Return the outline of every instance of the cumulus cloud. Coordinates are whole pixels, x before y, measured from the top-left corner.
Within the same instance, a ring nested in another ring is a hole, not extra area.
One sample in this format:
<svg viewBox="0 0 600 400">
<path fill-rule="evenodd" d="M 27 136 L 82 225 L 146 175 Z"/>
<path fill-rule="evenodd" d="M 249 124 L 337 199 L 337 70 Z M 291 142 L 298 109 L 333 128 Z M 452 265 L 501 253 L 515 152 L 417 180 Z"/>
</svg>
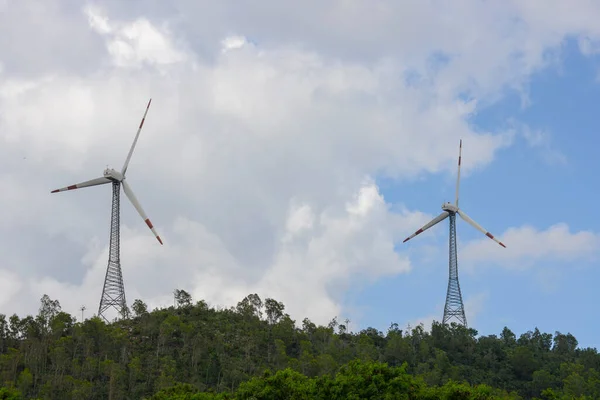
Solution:
<svg viewBox="0 0 600 400">
<path fill-rule="evenodd" d="M 122 262 L 126 268 L 126 283 L 133 284 L 135 296 L 148 299 L 151 306 L 167 306 L 172 303 L 172 298 L 164 288 L 181 287 L 190 291 L 195 298 L 209 299 L 212 304 L 226 306 L 234 304 L 247 294 L 255 292 L 284 301 L 293 315 L 309 315 L 316 321 L 324 323 L 341 311 L 339 302 L 334 299 L 340 298 L 348 285 L 360 279 L 372 280 L 377 277 L 407 272 L 410 268 L 409 259 L 394 252 L 394 226 L 402 223 L 403 215 L 387 215 L 385 202 L 372 183 L 365 182 L 353 199 L 340 208 L 333 206 L 315 216 L 307 205 L 299 205 L 291 201 L 285 227 L 272 255 L 272 260 L 264 266 L 251 266 L 243 256 L 234 255 L 220 237 L 209 231 L 202 223 L 179 217 L 168 231 L 165 249 L 155 246 L 142 229 L 124 230 L 122 242 Z M 77 290 L 78 295 L 65 300 L 66 307 L 74 308 L 84 298 L 93 304 L 96 297 L 94 289 L 101 280 L 108 252 L 98 254 L 96 249 L 92 249 L 94 256 L 87 260 L 97 260 L 83 281 L 86 288 L 82 291 L 49 278 L 38 284 L 38 288 L 54 293 Z"/>
<path fill-rule="evenodd" d="M 507 248 L 498 248 L 487 238 L 481 239 L 467 243 L 461 248 L 461 262 L 468 268 L 472 268 L 476 264 L 485 264 L 496 265 L 507 268 L 521 269 L 533 267 L 544 261 L 589 261 L 597 257 L 600 243 L 600 235 L 590 231 L 571 232 L 567 224 L 560 223 L 549 227 L 545 230 L 539 230 L 530 226 L 526 226 L 515 228 L 510 228 L 501 235 L 503 241 L 507 244 Z"/>
<path fill-rule="evenodd" d="M 107 259 L 110 189 L 107 185 L 50 196 L 52 189 L 100 176 L 106 165 L 121 168 L 148 97 L 154 99 L 128 172 L 128 181 L 166 244 L 160 247 L 122 195 L 122 260 L 128 301 L 140 296 L 152 306 L 171 304 L 173 288 L 183 288 L 213 304 L 233 305 L 251 291 L 283 300 L 294 318 L 310 317 L 324 323 L 343 309 L 342 294 L 352 282 L 366 282 L 410 271 L 410 258 L 394 249 L 397 241 L 431 217 L 387 204 L 374 180 L 383 175 L 402 182 L 424 174 L 454 170 L 458 137 L 469 143 L 470 155 L 465 161 L 464 172 L 491 163 L 497 150 L 512 144 L 512 132 L 482 132 L 468 122 L 481 106 L 495 102 L 509 87 L 522 87 L 532 72 L 547 65 L 552 53 L 566 36 L 583 32 L 592 39 L 598 38 L 595 3 L 578 3 L 577 13 L 540 14 L 519 2 L 468 2 L 458 6 L 420 2 L 410 5 L 389 1 L 374 5 L 342 1 L 289 4 L 267 0 L 258 6 L 225 1 L 207 4 L 190 1 L 160 3 L 107 1 L 82 7 L 74 3 L 51 0 L 6 3 L 0 16 L 0 154 L 2 161 L 0 183 L 15 189 L 0 199 L 0 251 L 11 256 L 1 260 L 0 269 L 13 283 L 0 300 L 5 311 L 34 312 L 43 292 L 61 300 L 67 311 L 74 312 L 83 304 L 96 309 Z"/>
<path fill-rule="evenodd" d="M 106 43 L 107 49 L 115 65 L 121 67 L 140 67 L 141 63 L 145 62 L 157 65 L 178 63 L 184 61 L 186 57 L 185 53 L 177 49 L 170 39 L 170 34 L 167 27 L 157 28 L 149 21 L 142 17 L 130 23 L 118 23 L 114 26 L 106 16 L 102 15 L 101 11 L 89 5 L 85 10 L 91 28 L 98 33 L 108 38 Z"/>
</svg>

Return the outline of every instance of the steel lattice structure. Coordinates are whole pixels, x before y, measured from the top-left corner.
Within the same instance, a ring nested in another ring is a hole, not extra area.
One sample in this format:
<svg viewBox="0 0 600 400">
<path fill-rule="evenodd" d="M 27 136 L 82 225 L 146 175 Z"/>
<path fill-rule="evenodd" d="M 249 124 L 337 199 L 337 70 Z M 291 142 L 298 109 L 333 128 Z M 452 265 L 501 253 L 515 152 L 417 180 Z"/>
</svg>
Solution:
<svg viewBox="0 0 600 400">
<path fill-rule="evenodd" d="M 413 234 L 404 240 L 404 243 L 447 218 L 449 218 L 449 275 L 447 292 L 443 318 L 443 324 L 448 324 L 453 317 L 458 321 L 458 323 L 466 327 L 467 323 L 458 276 L 457 248 L 456 227 L 456 215 L 458 215 L 469 224 L 503 247 L 507 247 L 473 220 L 463 211 L 459 207 L 459 194 L 462 148 L 462 139 L 459 148 L 458 168 L 456 188 L 456 196 L 454 204 L 447 202 L 442 205 L 443 212 L 425 225 Z"/>
<path fill-rule="evenodd" d="M 112 203 L 110 237 L 109 258 L 99 307 L 98 316 L 104 318 L 108 323 L 108 319 L 105 314 L 111 307 L 117 310 L 119 316 L 125 318 L 129 316 L 126 300 L 120 258 L 120 193 L 121 187 L 125 194 L 162 246 L 163 243 L 133 192 L 125 177 L 127 169 L 142 128 L 151 103 L 150 99 L 125 162 L 121 171 L 107 168 L 102 177 L 54 190 L 53 193 L 112 183 Z"/>
<path fill-rule="evenodd" d="M 127 306 L 120 260 L 120 192 L 121 184 L 117 181 L 112 181 L 112 205 L 110 235 L 109 257 L 102 294 L 99 307 L 98 315 L 108 321 L 104 313 L 111 307 L 115 308 L 120 316 L 127 318 L 129 315 Z"/>
<path fill-rule="evenodd" d="M 452 318 L 456 319 L 458 323 L 467 326 L 467 324 L 458 275 L 457 250 L 456 229 L 456 214 L 452 213 L 449 216 L 449 275 L 447 292 L 443 318 L 443 324 L 448 324 Z"/>
</svg>

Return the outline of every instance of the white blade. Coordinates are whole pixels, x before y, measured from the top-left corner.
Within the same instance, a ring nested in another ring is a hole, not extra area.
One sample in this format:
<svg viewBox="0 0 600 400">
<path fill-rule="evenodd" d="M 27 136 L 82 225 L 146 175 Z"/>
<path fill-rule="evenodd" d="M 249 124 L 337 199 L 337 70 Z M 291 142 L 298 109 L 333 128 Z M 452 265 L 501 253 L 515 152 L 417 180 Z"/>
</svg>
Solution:
<svg viewBox="0 0 600 400">
<path fill-rule="evenodd" d="M 404 240 L 403 243 L 409 240 L 428 229 L 440 222 L 442 221 L 449 216 L 448 212 L 445 211 L 439 215 L 413 234 Z"/>
<path fill-rule="evenodd" d="M 51 193 L 55 193 L 65 191 L 83 188 L 93 186 L 100 185 L 108 183 L 112 181 L 104 177 L 100 177 L 95 179 L 72 185 L 51 191 Z"/>
<path fill-rule="evenodd" d="M 497 239 L 490 233 L 483 228 L 473 220 L 461 210 L 458 210 L 458 213 L 461 217 L 463 219 L 468 223 L 488 237 L 496 242 L 503 247 L 506 248 L 506 246 L 501 242 Z"/>
<path fill-rule="evenodd" d="M 140 124 L 132 145 L 129 152 L 123 167 L 122 172 L 122 174 L 124 177 L 133 152 L 139 137 L 142 128 L 147 114 L 152 100 L 151 98 L 149 101 L 143 117 Z"/>
<path fill-rule="evenodd" d="M 147 225 L 151 230 L 161 245 L 163 244 L 162 240 L 158 235 L 149 219 L 134 194 L 126 180 L 121 181 L 123 188 L 126 195 L 136 209 Z"/>
<path fill-rule="evenodd" d="M 460 141 L 459 149 L 458 168 L 457 178 L 456 187 L 456 193 L 455 206 L 458 207 L 459 201 L 459 193 L 460 177 L 462 148 L 462 138 Z"/>
</svg>

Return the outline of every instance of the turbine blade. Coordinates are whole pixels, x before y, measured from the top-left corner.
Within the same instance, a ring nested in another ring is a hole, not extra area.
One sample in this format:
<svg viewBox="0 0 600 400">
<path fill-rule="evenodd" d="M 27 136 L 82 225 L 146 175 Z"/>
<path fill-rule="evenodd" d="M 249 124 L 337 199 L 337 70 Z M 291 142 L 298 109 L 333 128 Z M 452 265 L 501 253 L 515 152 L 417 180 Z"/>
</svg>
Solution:
<svg viewBox="0 0 600 400">
<path fill-rule="evenodd" d="M 436 217 L 413 234 L 404 240 L 403 243 L 406 242 L 416 236 L 435 225 L 438 223 L 442 221 L 449 216 L 448 212 L 445 211 Z"/>
<path fill-rule="evenodd" d="M 478 230 L 488 237 L 496 242 L 503 247 L 506 248 L 506 246 L 500 241 L 494 237 L 491 233 L 487 231 L 478 224 L 473 220 L 466 214 L 461 210 L 458 210 L 458 213 L 461 217 L 463 219 L 472 226 L 476 229 Z"/>
<path fill-rule="evenodd" d="M 51 193 L 55 193 L 65 191 L 83 188 L 93 186 L 105 184 L 110 182 L 112 181 L 104 177 L 100 177 L 95 179 L 72 185 L 51 191 Z"/>
<path fill-rule="evenodd" d="M 129 152 L 123 167 L 122 171 L 122 175 L 125 176 L 126 170 L 127 172 L 128 165 L 132 156 L 134 149 L 136 145 L 147 114 L 151 103 L 152 99 L 150 99 L 138 129 L 132 145 Z"/>
<path fill-rule="evenodd" d="M 460 141 L 459 149 L 458 168 L 457 178 L 456 187 L 456 196 L 455 203 L 456 207 L 458 207 L 459 201 L 459 193 L 460 177 L 461 165 L 462 145 L 462 138 Z"/>
<path fill-rule="evenodd" d="M 151 230 L 161 245 L 163 244 L 161 239 L 155 230 L 151 222 L 144 211 L 134 194 L 126 180 L 124 180 L 120 183 L 122 183 L 123 189 L 126 195 L 138 212 L 144 221 Z"/>
</svg>

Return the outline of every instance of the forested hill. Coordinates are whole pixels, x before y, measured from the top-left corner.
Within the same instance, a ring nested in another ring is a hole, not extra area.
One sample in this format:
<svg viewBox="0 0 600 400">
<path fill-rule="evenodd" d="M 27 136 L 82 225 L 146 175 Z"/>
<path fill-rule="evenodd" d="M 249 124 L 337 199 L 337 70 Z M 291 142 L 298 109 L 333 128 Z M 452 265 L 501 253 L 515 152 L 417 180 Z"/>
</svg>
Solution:
<svg viewBox="0 0 600 400">
<path fill-rule="evenodd" d="M 194 304 L 186 292 L 177 290 L 177 307 L 148 311 L 143 301 L 137 300 L 132 305 L 131 318 L 108 324 L 97 318 L 87 319 L 82 323 L 60 309 L 58 301 L 43 296 L 38 316 L 0 316 L 0 399 L 144 399 L 516 399 L 600 399 L 600 356 L 594 348 L 579 349 L 572 334 L 528 332 L 517 337 L 506 327 L 499 335 L 479 336 L 477 331 L 454 325 L 449 327 L 434 322 L 430 333 L 420 327 L 404 330 L 392 323 L 386 333 L 370 328 L 357 332 L 349 332 L 344 324 L 334 319 L 326 326 L 318 326 L 305 318 L 299 327 L 285 312 L 283 304 L 273 299 L 262 300 L 255 294 L 247 296 L 235 308 L 218 310 L 201 301 Z"/>
</svg>

